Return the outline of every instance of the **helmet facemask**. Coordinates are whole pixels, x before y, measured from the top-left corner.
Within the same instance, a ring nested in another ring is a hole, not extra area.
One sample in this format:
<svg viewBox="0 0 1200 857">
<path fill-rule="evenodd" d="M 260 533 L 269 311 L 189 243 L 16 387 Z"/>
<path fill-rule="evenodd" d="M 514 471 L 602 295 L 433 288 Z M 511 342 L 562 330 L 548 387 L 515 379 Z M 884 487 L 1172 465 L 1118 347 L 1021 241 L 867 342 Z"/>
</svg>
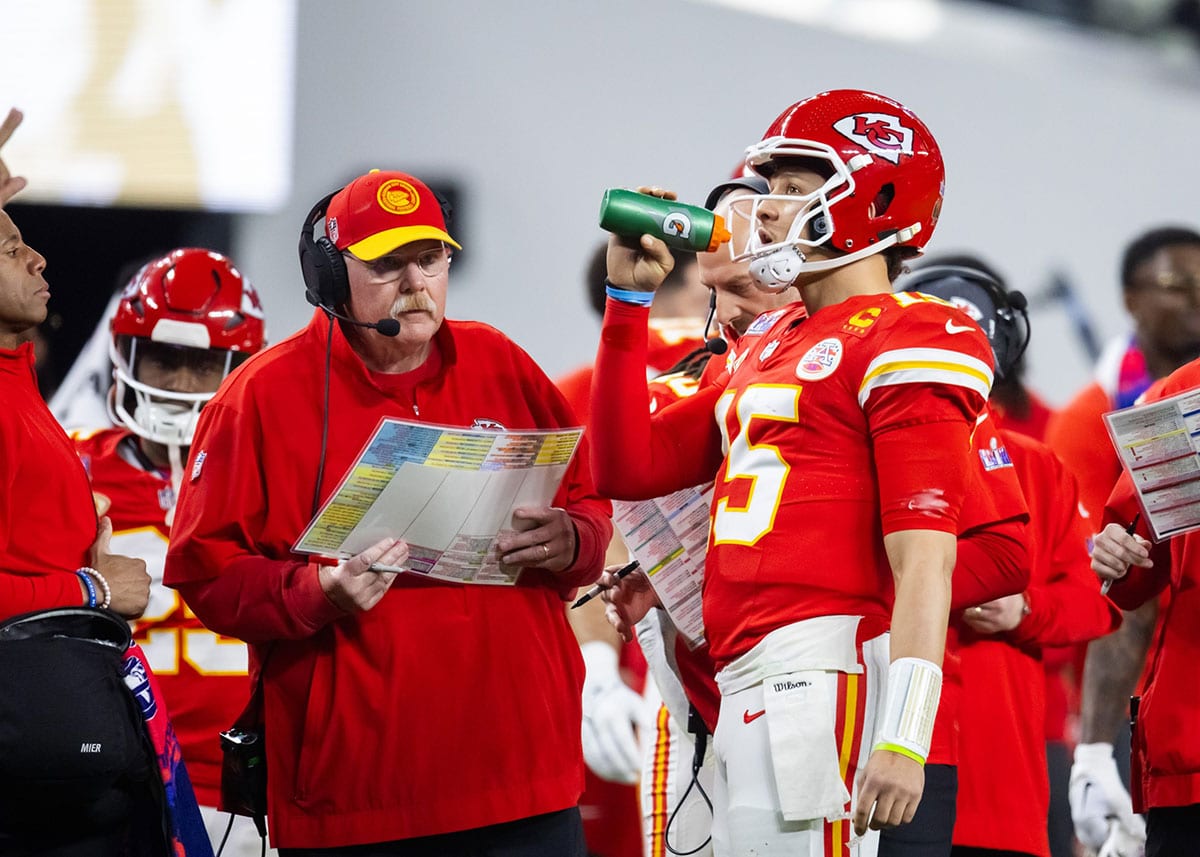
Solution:
<svg viewBox="0 0 1200 857">
<path fill-rule="evenodd" d="M 144 439 L 175 451 L 191 443 L 199 411 L 234 367 L 264 346 L 265 336 L 261 304 L 254 288 L 226 256 L 203 248 L 179 248 L 142 266 L 125 287 L 112 318 L 109 345 L 115 383 L 108 404 L 111 419 Z"/>
<path fill-rule="evenodd" d="M 762 222 L 761 212 L 764 205 L 785 206 L 794 213 L 786 235 L 775 242 L 766 243 L 757 227 L 747 230 L 747 240 L 742 248 L 730 248 L 735 260 L 750 260 L 750 270 L 761 289 L 776 292 L 789 288 L 799 274 L 841 267 L 892 246 L 898 236 L 885 238 L 853 252 L 842 252 L 832 244 L 837 230 L 834 207 L 856 193 L 854 172 L 872 162 L 870 155 L 859 155 L 845 163 L 834 148 L 814 141 L 775 137 L 748 148 L 747 162 L 755 165 L 764 175 L 769 175 L 778 167 L 792 161 L 827 177 L 821 186 L 806 194 L 788 194 L 772 193 L 735 200 L 732 204 L 737 216 L 748 218 L 754 225 Z M 811 249 L 824 247 L 834 257 L 816 261 L 809 260 Z"/>
<path fill-rule="evenodd" d="M 215 349 L 208 349 L 156 342 L 142 337 L 118 336 L 110 341 L 110 354 L 114 367 L 114 390 L 108 401 L 110 418 L 146 440 L 168 446 L 186 447 L 191 443 L 200 409 L 212 398 L 219 383 L 249 355 L 244 353 Z M 212 386 L 211 390 L 188 392 L 164 389 L 138 380 L 139 376 L 147 374 L 146 363 L 151 363 L 159 373 L 173 373 L 187 368 L 189 377 L 201 379 L 201 386 Z M 210 379 L 212 384 L 204 384 L 203 379 Z"/>
</svg>

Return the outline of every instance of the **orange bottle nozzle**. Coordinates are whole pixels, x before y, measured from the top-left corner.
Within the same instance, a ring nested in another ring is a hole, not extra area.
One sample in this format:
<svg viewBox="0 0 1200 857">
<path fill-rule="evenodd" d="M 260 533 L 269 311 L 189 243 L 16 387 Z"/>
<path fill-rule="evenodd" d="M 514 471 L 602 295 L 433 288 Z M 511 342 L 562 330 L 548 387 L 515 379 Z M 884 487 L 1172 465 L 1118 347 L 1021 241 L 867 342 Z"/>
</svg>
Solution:
<svg viewBox="0 0 1200 857">
<path fill-rule="evenodd" d="M 706 249 L 707 252 L 712 252 L 725 243 L 732 239 L 732 235 L 726 226 L 724 220 L 720 215 L 714 214 L 712 232 L 709 243 Z"/>
</svg>

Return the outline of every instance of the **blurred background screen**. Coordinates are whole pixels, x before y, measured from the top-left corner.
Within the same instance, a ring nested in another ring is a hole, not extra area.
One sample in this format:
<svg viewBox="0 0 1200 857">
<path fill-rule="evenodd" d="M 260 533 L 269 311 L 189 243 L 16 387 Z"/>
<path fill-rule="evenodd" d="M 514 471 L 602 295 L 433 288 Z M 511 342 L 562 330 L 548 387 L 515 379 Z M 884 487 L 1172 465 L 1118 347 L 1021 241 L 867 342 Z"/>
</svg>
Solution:
<svg viewBox="0 0 1200 857">
<path fill-rule="evenodd" d="M 25 107 L 26 121 L 5 149 L 5 158 L 25 175 L 38 176 L 19 201 L 74 204 L 196 208 L 233 212 L 273 210 L 285 199 L 290 185 L 296 0 L 4 0 L 5 48 L 0 53 L 0 105 Z"/>
</svg>

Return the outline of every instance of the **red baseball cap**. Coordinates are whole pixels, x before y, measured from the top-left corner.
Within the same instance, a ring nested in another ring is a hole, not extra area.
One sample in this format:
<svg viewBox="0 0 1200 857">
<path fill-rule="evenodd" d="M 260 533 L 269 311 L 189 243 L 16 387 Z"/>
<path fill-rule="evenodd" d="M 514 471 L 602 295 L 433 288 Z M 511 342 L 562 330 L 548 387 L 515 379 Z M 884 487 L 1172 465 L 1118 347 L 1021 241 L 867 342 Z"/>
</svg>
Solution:
<svg viewBox="0 0 1200 857">
<path fill-rule="evenodd" d="M 434 193 L 420 180 L 403 172 L 372 170 L 353 181 L 332 197 L 326 212 L 326 234 L 339 250 L 347 250 L 360 259 L 368 261 L 376 259 L 407 243 L 428 239 L 444 241 L 456 248 L 462 248 L 447 232 L 441 207 Z"/>
</svg>

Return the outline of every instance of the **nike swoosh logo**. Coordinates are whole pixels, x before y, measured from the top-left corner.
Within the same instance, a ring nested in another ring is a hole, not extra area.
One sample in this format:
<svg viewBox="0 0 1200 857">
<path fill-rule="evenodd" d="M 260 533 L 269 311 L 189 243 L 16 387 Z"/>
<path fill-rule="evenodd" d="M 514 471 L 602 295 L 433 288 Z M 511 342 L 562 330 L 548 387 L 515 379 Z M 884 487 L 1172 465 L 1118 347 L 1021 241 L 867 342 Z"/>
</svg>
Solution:
<svg viewBox="0 0 1200 857">
<path fill-rule="evenodd" d="M 755 713 L 751 714 L 748 709 L 744 711 L 743 719 L 745 724 L 749 724 L 766 714 L 765 709 Z"/>
<path fill-rule="evenodd" d="M 955 325 L 951 320 L 947 320 L 945 327 L 947 333 L 952 335 L 971 331 L 974 327 L 970 325 L 964 326 Z"/>
</svg>

